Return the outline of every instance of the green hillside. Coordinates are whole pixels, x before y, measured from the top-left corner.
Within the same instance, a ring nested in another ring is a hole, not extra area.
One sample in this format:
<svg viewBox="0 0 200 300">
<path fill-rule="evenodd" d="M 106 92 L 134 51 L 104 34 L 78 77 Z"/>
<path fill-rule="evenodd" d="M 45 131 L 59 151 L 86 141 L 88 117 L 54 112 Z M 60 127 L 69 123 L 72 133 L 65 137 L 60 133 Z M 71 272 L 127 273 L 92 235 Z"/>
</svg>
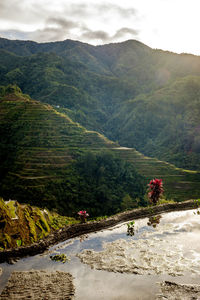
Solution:
<svg viewBox="0 0 200 300">
<path fill-rule="evenodd" d="M 0 197 L 0 251 L 9 248 L 14 248 L 27 245 L 35 242 L 45 237 L 53 231 L 60 228 L 65 226 L 65 225 L 77 222 L 75 219 L 58 215 L 57 213 L 46 210 L 41 210 L 37 207 L 33 207 L 29 205 L 22 205 L 17 202 L 13 200 L 5 201 Z"/>
<path fill-rule="evenodd" d="M 49 105 L 44 105 L 21 93 L 18 87 L 1 88 L 0 113 L 0 159 L 1 177 L 0 194 L 6 199 L 12 198 L 22 202 L 28 202 L 35 205 L 51 208 L 57 208 L 59 212 L 69 215 L 75 214 L 80 209 L 87 209 L 93 216 L 113 213 L 120 210 L 123 198 L 127 193 L 132 198 L 133 206 L 138 206 L 138 201 L 142 201 L 145 190 L 144 179 L 135 170 L 133 166 L 114 156 L 111 150 L 116 145 L 97 132 L 87 130 L 64 115 L 57 112 Z"/>
</svg>

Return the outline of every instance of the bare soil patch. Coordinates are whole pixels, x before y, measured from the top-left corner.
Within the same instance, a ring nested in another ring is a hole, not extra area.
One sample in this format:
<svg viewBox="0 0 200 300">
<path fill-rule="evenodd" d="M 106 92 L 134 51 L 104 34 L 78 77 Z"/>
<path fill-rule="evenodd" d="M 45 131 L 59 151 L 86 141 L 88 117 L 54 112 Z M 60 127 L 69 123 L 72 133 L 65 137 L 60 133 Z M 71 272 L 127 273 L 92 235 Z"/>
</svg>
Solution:
<svg viewBox="0 0 200 300">
<path fill-rule="evenodd" d="M 200 285 L 184 284 L 178 284 L 173 282 L 165 281 L 166 282 L 162 282 L 161 285 L 162 294 L 160 294 L 157 298 L 157 300 L 161 299 L 172 300 L 196 300 L 200 299 Z"/>
<path fill-rule="evenodd" d="M 40 299 L 47 300 L 65 300 L 74 299 L 74 294 L 75 290 L 72 281 L 72 276 L 68 273 L 58 271 L 54 272 L 39 271 L 17 272 L 16 271 L 12 273 L 7 285 L 0 296 L 0 300 L 16 300 L 18 299 L 23 300 L 27 299 L 42 300 Z"/>
</svg>

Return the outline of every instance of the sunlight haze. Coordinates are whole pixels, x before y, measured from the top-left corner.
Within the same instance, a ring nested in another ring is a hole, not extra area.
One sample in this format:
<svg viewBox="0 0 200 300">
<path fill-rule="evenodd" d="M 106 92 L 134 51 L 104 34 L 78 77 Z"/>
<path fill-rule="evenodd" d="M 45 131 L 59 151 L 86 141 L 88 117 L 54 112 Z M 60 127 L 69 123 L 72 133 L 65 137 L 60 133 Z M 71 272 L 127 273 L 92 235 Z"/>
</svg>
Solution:
<svg viewBox="0 0 200 300">
<path fill-rule="evenodd" d="M 121 1 L 115 0 L 105 1 L 85 0 L 68 1 L 60 0 L 56 1 L 48 0 L 37 1 L 23 0 L 1 0 L 0 7 L 0 25 L 1 27 L 0 36 L 5 38 L 12 39 L 31 40 L 39 42 L 49 42 L 70 39 L 77 40 L 95 45 L 104 44 L 114 42 L 121 42 L 130 39 L 136 39 L 151 47 L 180 53 L 184 52 L 200 55 L 199 43 L 198 39 L 200 24 L 199 14 L 200 2 L 197 0 L 186 1 L 188 0 L 129 0 Z"/>
</svg>

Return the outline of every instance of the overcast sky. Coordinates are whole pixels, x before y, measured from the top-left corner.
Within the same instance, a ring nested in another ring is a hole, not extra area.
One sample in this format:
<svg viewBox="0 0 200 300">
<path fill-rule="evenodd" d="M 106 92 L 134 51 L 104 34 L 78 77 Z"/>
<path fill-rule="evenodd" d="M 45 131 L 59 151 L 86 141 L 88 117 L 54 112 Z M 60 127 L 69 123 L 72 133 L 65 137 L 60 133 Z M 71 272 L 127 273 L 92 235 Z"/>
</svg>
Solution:
<svg viewBox="0 0 200 300">
<path fill-rule="evenodd" d="M 57 41 L 68 39 L 77 40 L 95 45 L 113 42 L 120 42 L 129 39 L 136 39 L 144 43 L 153 48 L 159 48 L 180 53 L 185 52 L 200 55 L 200 43 L 199 39 L 200 21 L 200 0 L 105 0 L 107 1 L 93 0 L 0 0 L 0 36 L 11 39 L 33 40 L 38 42 Z"/>
</svg>

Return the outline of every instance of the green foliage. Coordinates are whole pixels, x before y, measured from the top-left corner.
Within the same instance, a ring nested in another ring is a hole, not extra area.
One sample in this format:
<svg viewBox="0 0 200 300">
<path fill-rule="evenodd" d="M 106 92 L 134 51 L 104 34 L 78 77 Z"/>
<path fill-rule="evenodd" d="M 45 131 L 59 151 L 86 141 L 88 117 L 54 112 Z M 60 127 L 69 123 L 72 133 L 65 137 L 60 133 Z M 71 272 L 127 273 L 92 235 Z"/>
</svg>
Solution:
<svg viewBox="0 0 200 300">
<path fill-rule="evenodd" d="M 138 199 L 142 200 L 145 192 L 144 185 L 144 178 L 136 172 L 133 166 L 116 157 L 109 152 L 96 153 L 90 152 L 86 152 L 79 157 L 76 162 L 73 163 L 68 171 L 65 182 L 59 183 L 53 183 L 52 181 L 48 187 L 54 195 L 59 191 L 59 200 L 57 204 L 59 204 L 59 211 L 68 212 L 68 215 L 73 215 L 75 216 L 80 209 L 88 211 L 91 217 L 106 215 L 110 215 L 120 211 L 122 198 L 128 191 L 132 198 L 133 203 Z M 137 206 L 137 201 L 134 205 Z"/>
<path fill-rule="evenodd" d="M 117 158 L 112 154 L 108 152 L 96 154 L 88 153 L 78 159 L 76 165 L 76 170 L 78 170 L 80 175 L 79 180 L 80 191 L 79 198 L 83 208 L 89 211 L 90 215 L 94 216 L 97 215 L 110 215 L 119 211 L 122 200 L 126 193 L 129 193 L 133 200 L 132 201 L 133 205 L 137 206 L 136 199 L 143 199 L 144 191 L 144 178 L 137 173 L 132 165 Z"/>
<path fill-rule="evenodd" d="M 197 207 L 200 207 L 200 199 L 195 199 L 194 202 L 196 206 L 197 204 Z"/>
<path fill-rule="evenodd" d="M 157 216 L 153 216 L 149 217 L 149 221 L 147 223 L 148 226 L 152 226 L 154 228 L 158 227 L 156 226 L 160 223 L 160 219 L 163 217 L 160 215 L 155 215 Z"/>
<path fill-rule="evenodd" d="M 5 234 L 1 234 L 1 240 L 0 241 L 2 246 L 3 243 L 3 248 L 7 248 L 11 247 L 11 245 L 12 241 L 10 236 L 8 235 L 10 234 L 4 233 Z M 3 235 L 3 239 L 2 237 Z"/>
<path fill-rule="evenodd" d="M 134 226 L 135 225 L 135 221 L 133 220 L 134 221 L 129 221 L 131 222 L 127 223 L 127 227 L 129 228 Z"/>
<path fill-rule="evenodd" d="M 121 208 L 124 212 L 124 210 L 129 210 L 134 208 L 138 206 L 139 202 L 138 200 L 140 199 L 136 199 L 136 201 L 132 201 L 134 200 L 129 196 L 131 195 L 127 194 L 123 197 L 121 204 Z"/>
<path fill-rule="evenodd" d="M 10 201 L 6 204 L 9 210 L 9 211 L 11 218 L 16 218 L 16 212 L 15 201 Z"/>
<path fill-rule="evenodd" d="M 135 221 L 133 221 L 135 220 L 131 221 L 128 223 L 127 224 L 127 235 L 129 236 L 133 236 L 135 234 L 135 230 L 134 225 L 135 227 Z"/>
<path fill-rule="evenodd" d="M 196 208 L 197 206 L 197 211 L 193 213 L 199 215 L 200 215 L 199 206 L 200 208 L 200 199 L 195 199 L 194 202 Z"/>
<path fill-rule="evenodd" d="M 50 256 L 51 260 L 53 261 L 65 263 L 65 262 L 71 260 L 64 254 L 60 254 L 58 255 Z"/>
<path fill-rule="evenodd" d="M 105 220 L 109 217 L 107 216 L 100 216 L 98 217 L 90 218 L 90 221 L 98 221 L 96 222 L 100 221 Z"/>
<path fill-rule="evenodd" d="M 19 247 L 23 245 L 27 245 L 35 242 L 47 236 L 52 230 L 56 230 L 63 227 L 67 224 L 77 223 L 78 221 L 73 218 L 66 217 L 56 214 L 58 213 L 48 211 L 47 209 L 41 210 L 37 207 L 23 204 L 22 206 L 17 202 L 13 200 L 7 203 L 0 197 L 0 247 L 3 251 L 3 249 Z M 16 209 L 15 214 L 15 219 L 13 219 L 13 207 L 17 208 Z"/>
<path fill-rule="evenodd" d="M 67 225 L 71 225 L 80 222 L 74 218 L 70 217 L 62 216 L 59 215 L 54 213 L 53 215 L 51 212 L 52 217 L 50 221 L 50 225 L 54 230 L 58 230 L 58 229 L 63 227 Z"/>
<path fill-rule="evenodd" d="M 0 97 L 3 97 L 9 94 L 13 94 L 18 96 L 22 94 L 22 93 L 21 89 L 16 85 L 10 84 L 6 86 L 0 86 Z"/>
<path fill-rule="evenodd" d="M 16 240 L 17 245 L 19 248 L 22 244 L 22 241 L 20 240 Z"/>
<path fill-rule="evenodd" d="M 166 199 L 163 197 L 161 197 L 158 202 L 159 206 L 161 204 L 174 203 L 176 202 L 172 199 Z"/>
</svg>

